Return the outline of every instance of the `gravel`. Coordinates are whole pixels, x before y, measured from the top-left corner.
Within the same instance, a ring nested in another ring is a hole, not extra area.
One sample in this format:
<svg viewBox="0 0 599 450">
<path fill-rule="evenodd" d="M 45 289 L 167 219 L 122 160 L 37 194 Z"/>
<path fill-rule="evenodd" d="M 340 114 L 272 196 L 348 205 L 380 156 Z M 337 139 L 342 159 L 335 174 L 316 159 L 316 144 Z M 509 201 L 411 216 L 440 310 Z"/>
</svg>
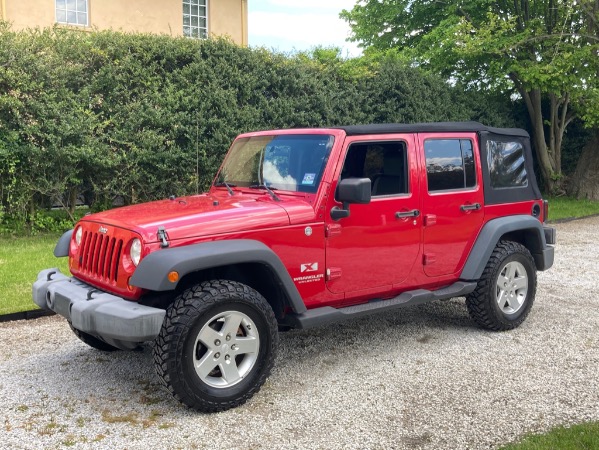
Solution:
<svg viewBox="0 0 599 450">
<path fill-rule="evenodd" d="M 530 316 L 520 328 L 499 334 L 478 329 L 468 316 L 463 299 L 433 303 L 322 328 L 281 334 L 280 352 L 273 373 L 260 392 L 244 406 L 223 413 L 204 415 L 181 406 L 161 387 L 154 372 L 150 345 L 137 352 L 100 353 L 77 340 L 61 317 L 0 324 L 0 404 L 2 408 L 0 447 L 31 449 L 68 447 L 101 449 L 198 448 L 370 448 L 421 449 L 494 448 L 532 432 L 542 432 L 554 426 L 599 419 L 599 334 L 599 263 L 594 246 L 599 225 L 599 216 L 556 225 L 558 232 L 555 266 L 539 275 L 537 299 Z"/>
</svg>

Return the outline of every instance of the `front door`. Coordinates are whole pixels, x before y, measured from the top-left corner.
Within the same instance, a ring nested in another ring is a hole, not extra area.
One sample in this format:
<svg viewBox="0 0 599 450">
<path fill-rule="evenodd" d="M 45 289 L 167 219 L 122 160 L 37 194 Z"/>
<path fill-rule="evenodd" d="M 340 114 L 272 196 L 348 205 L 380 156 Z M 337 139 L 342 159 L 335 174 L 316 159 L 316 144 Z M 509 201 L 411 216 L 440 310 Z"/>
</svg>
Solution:
<svg viewBox="0 0 599 450">
<path fill-rule="evenodd" d="M 421 219 L 419 210 L 417 166 L 418 162 L 413 135 L 395 135 L 374 141 L 363 141 L 359 137 L 349 138 L 343 165 L 337 179 L 351 178 L 370 178 L 372 185 L 372 201 L 368 204 L 351 204 L 349 217 L 334 221 L 328 215 L 326 247 L 327 287 L 332 293 L 358 294 L 362 292 L 388 291 L 392 285 L 400 283 L 407 278 L 415 264 L 420 248 Z M 328 210 L 339 203 L 331 199 Z"/>
</svg>

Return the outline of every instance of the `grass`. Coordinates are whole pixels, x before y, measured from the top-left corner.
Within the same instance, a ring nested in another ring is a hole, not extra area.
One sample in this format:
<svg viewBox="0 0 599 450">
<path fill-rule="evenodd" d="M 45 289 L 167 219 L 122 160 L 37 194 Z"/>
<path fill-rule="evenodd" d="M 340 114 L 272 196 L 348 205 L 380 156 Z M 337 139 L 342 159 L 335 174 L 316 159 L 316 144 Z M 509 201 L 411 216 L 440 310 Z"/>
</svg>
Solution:
<svg viewBox="0 0 599 450">
<path fill-rule="evenodd" d="M 33 303 L 31 291 L 32 284 L 36 279 L 38 272 L 46 268 L 57 267 L 64 273 L 68 274 L 68 263 L 67 258 L 54 258 L 53 251 L 59 236 L 53 235 L 44 235 L 21 237 L 0 236 L 0 315 L 36 309 L 38 307 Z"/>
<path fill-rule="evenodd" d="M 571 218 L 576 218 L 599 214 L 599 202 L 587 200 L 579 200 L 569 197 L 549 197 L 549 221 Z"/>
<path fill-rule="evenodd" d="M 500 450 L 545 450 L 549 449 L 562 450 L 591 450 L 599 448 L 599 422 L 591 422 L 569 427 L 558 427 L 545 434 L 539 435 L 531 435 L 527 436 L 518 443 L 505 446 Z"/>
</svg>

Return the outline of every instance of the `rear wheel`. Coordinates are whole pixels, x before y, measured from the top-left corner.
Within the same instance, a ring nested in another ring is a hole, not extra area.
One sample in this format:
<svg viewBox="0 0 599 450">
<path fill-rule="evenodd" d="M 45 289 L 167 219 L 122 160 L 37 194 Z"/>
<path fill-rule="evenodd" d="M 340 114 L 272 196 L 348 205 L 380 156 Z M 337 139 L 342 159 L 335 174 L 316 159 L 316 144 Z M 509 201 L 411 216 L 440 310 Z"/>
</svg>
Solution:
<svg viewBox="0 0 599 450">
<path fill-rule="evenodd" d="M 507 241 L 500 241 L 495 248 L 474 291 L 466 297 L 466 304 L 471 317 L 480 325 L 485 328 L 499 331 L 513 329 L 520 325 L 527 317 L 534 301 L 536 290 L 536 267 L 533 259 L 527 248 L 517 242 Z"/>
<path fill-rule="evenodd" d="M 73 327 L 72 322 L 68 322 L 71 329 L 76 336 L 83 342 L 89 346 L 101 351 L 110 352 L 119 350 L 118 348 L 111 345 L 105 342 L 98 338 Z"/>
<path fill-rule="evenodd" d="M 277 323 L 271 307 L 259 293 L 246 285 L 231 281 L 217 280 L 197 285 L 187 290 L 177 298 L 167 311 L 162 328 L 154 348 L 154 359 L 157 373 L 170 392 L 181 402 L 199 411 L 212 412 L 225 410 L 242 404 L 258 392 L 268 376 L 274 363 L 278 342 Z"/>
</svg>

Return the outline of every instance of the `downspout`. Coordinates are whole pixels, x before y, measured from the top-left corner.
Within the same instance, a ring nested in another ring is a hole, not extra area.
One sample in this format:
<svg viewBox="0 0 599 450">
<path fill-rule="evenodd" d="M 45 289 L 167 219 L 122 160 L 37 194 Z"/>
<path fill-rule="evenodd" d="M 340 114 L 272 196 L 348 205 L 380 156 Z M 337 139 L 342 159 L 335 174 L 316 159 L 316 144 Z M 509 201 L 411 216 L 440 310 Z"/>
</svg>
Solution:
<svg viewBox="0 0 599 450">
<path fill-rule="evenodd" d="M 242 12 L 241 23 L 242 39 L 242 43 L 241 41 L 242 46 L 247 47 L 248 45 L 248 29 L 247 25 L 248 21 L 248 7 L 247 0 L 241 0 L 241 6 Z"/>
<path fill-rule="evenodd" d="M 1 0 L 0 19 L 0 20 L 5 21 L 7 20 L 6 15 L 6 5 L 5 0 Z"/>
</svg>

